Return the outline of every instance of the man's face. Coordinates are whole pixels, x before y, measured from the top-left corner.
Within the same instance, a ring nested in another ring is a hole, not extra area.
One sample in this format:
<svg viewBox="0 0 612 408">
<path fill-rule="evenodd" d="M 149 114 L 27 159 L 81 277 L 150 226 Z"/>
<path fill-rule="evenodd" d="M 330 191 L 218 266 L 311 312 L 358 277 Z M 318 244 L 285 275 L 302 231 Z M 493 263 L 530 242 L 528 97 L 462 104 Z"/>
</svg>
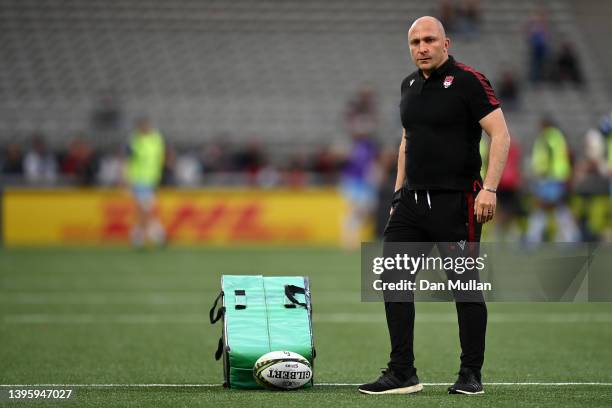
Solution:
<svg viewBox="0 0 612 408">
<path fill-rule="evenodd" d="M 429 75 L 432 71 L 441 65 L 446 60 L 448 53 L 448 49 L 450 42 L 444 35 L 437 24 L 431 21 L 424 21 L 416 24 L 411 28 L 408 34 L 408 39 L 411 56 L 417 68 L 421 69 L 425 75 Z"/>
</svg>

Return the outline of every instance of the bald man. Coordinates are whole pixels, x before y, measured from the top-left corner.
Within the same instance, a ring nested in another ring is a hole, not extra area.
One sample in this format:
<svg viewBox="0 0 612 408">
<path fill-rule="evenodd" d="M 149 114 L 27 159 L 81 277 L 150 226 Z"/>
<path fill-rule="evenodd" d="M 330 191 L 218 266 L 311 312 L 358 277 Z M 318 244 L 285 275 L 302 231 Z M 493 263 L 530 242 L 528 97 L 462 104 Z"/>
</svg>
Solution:
<svg viewBox="0 0 612 408">
<path fill-rule="evenodd" d="M 494 218 L 496 207 L 496 191 L 506 160 L 510 139 L 502 110 L 490 84 L 483 74 L 468 66 L 458 62 L 448 54 L 450 43 L 439 20 L 428 16 L 417 19 L 408 30 L 408 43 L 412 59 L 417 69 L 402 81 L 400 109 L 403 133 L 399 149 L 397 175 L 389 219 L 385 229 L 384 242 L 385 256 L 390 255 L 394 243 L 417 243 L 418 251 L 410 256 L 426 254 L 436 245 L 441 255 L 455 256 L 477 255 L 482 224 Z M 416 374 L 413 351 L 415 309 L 412 291 L 403 298 L 384 292 L 385 310 L 391 342 L 390 362 L 378 380 L 358 387 L 360 392 L 368 394 L 398 394 L 419 392 L 423 388 Z M 481 370 L 484 360 L 487 309 L 481 291 L 471 291 L 467 297 L 454 291 L 461 348 L 459 376 L 455 384 L 447 389 L 452 394 L 482 394 Z M 479 145 L 483 129 L 490 138 L 489 162 L 484 183 L 480 176 L 481 164 Z M 478 280 L 477 270 L 461 275 Z M 447 270 L 447 277 L 459 276 L 459 271 Z"/>
</svg>

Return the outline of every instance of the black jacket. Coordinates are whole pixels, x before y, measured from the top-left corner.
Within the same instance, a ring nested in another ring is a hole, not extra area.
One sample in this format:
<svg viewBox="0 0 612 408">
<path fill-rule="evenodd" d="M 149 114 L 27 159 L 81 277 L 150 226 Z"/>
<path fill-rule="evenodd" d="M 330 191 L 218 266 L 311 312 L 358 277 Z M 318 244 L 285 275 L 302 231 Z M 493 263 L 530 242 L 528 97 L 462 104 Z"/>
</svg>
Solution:
<svg viewBox="0 0 612 408">
<path fill-rule="evenodd" d="M 411 190 L 435 189 L 472 191 L 475 181 L 482 181 L 480 177 L 481 161 L 479 147 L 482 130 L 478 121 L 500 106 L 489 82 L 485 76 L 472 68 L 455 61 L 450 55 L 448 60 L 425 79 L 419 69 L 402 81 L 400 109 L 402 125 L 406 131 L 406 141 L 405 162 L 406 176 L 403 186 Z"/>
</svg>

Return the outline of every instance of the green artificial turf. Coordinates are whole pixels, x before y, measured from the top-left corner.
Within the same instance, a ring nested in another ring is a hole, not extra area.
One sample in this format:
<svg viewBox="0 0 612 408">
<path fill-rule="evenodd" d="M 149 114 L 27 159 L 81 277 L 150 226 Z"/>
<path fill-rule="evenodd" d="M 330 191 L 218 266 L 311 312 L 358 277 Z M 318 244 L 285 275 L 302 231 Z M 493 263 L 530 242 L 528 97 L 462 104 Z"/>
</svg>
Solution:
<svg viewBox="0 0 612 408">
<path fill-rule="evenodd" d="M 88 406 L 234 406 L 372 406 L 405 404 L 409 406 L 612 406 L 612 385 L 485 385 L 485 396 L 467 397 L 446 395 L 443 385 L 429 385 L 419 395 L 367 396 L 358 393 L 355 386 L 315 385 L 314 389 L 288 392 L 222 390 L 222 366 L 212 358 L 222 328 L 208 324 L 208 311 L 219 289 L 221 274 L 307 275 L 311 278 L 316 349 L 315 383 L 356 384 L 375 379 L 388 359 L 389 345 L 382 303 L 360 303 L 360 253 L 331 249 L 281 248 L 173 248 L 143 251 L 117 248 L 86 249 L 7 249 L 0 251 L 0 384 L 118 384 L 112 387 L 74 387 L 74 399 L 67 401 L 39 401 L 32 404 Z M 483 377 L 484 383 L 593 382 L 612 383 L 612 304 L 599 303 L 585 304 L 491 304 L 489 308 L 487 351 Z M 453 303 L 418 303 L 414 353 L 420 379 L 425 383 L 448 383 L 454 381 L 458 367 L 459 344 Z M 207 385 L 194 387 L 123 387 L 119 384 L 186 384 Z M 0 387 L 0 404 L 27 406 L 25 401 L 7 401 L 5 387 Z"/>
</svg>

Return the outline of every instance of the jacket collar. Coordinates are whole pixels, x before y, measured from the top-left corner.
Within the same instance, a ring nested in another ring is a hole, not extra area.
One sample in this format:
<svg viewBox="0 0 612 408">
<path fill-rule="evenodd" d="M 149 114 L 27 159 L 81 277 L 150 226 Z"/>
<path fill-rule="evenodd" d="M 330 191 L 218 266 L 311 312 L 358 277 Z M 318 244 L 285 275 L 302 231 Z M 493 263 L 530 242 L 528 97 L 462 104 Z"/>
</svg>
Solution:
<svg viewBox="0 0 612 408">
<path fill-rule="evenodd" d="M 439 77 L 447 73 L 454 64 L 455 60 L 453 56 L 449 55 L 447 60 L 441 65 L 431 72 L 430 77 L 430 78 L 434 77 Z M 421 78 L 425 78 L 421 70 L 419 68 L 419 74 Z"/>
</svg>

